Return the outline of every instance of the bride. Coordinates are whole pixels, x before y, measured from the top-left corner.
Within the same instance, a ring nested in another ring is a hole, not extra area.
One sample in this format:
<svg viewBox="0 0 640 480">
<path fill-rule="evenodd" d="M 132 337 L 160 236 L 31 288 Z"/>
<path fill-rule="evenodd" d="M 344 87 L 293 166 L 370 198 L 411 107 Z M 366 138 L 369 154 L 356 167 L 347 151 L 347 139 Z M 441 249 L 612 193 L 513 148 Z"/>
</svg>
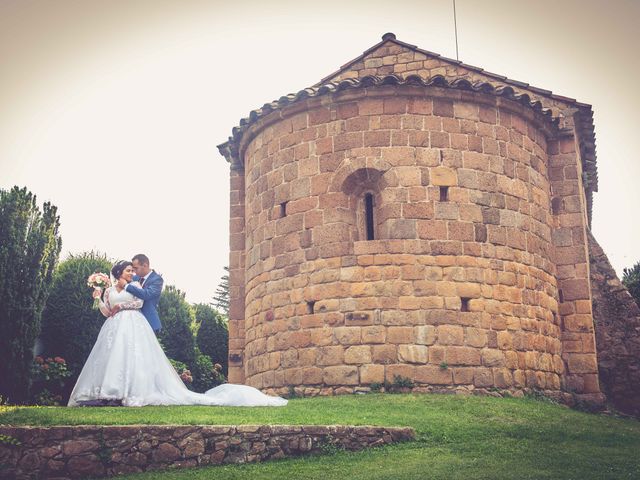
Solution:
<svg viewBox="0 0 640 480">
<path fill-rule="evenodd" d="M 135 297 L 120 286 L 123 281 L 105 290 L 99 309 L 107 318 L 100 331 L 97 339 L 71 394 L 68 406 L 92 405 L 102 401 L 113 403 L 118 402 L 125 406 L 166 405 L 262 406 L 282 406 L 287 404 L 287 399 L 266 395 L 251 386 L 224 384 L 207 391 L 203 394 L 188 390 L 168 360 L 147 320 L 140 311 L 143 301 Z M 120 261 L 113 266 L 111 273 L 116 280 L 121 279 L 130 284 L 134 274 L 131 261 Z M 141 286 L 135 281 L 133 285 Z"/>
</svg>

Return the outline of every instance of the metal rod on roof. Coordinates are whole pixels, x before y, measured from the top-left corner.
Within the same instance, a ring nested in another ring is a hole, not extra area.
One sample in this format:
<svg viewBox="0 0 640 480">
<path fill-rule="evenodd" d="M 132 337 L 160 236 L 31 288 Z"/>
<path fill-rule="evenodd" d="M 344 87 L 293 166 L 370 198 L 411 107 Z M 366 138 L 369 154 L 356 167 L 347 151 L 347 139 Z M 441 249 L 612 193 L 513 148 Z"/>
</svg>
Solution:
<svg viewBox="0 0 640 480">
<path fill-rule="evenodd" d="M 457 1 L 453 0 L 453 4 L 454 22 L 455 42 L 456 46 L 456 60 L 458 60 L 459 62 L 458 45 L 457 25 L 456 12 L 456 2 Z"/>
</svg>

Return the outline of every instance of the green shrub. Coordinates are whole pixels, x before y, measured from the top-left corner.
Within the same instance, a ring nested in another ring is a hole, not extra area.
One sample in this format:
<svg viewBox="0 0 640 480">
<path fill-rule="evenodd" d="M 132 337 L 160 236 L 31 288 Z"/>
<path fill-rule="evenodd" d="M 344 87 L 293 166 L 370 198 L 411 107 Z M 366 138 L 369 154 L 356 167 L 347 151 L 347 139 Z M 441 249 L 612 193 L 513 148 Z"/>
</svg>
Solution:
<svg viewBox="0 0 640 480">
<path fill-rule="evenodd" d="M 13 187 L 10 191 L 0 190 L 0 395 L 13 403 L 27 402 L 29 396 L 31 367 L 34 343 L 40 331 L 42 312 L 50 292 L 54 270 L 61 248 L 61 240 L 58 233 L 59 221 L 56 207 L 47 202 L 43 204 L 42 210 L 38 207 L 35 196 L 25 188 Z"/>
<path fill-rule="evenodd" d="M 398 389 L 409 388 L 413 388 L 415 385 L 413 381 L 410 378 L 404 377 L 400 375 L 394 375 L 394 379 L 393 386 Z"/>
<path fill-rule="evenodd" d="M 221 371 L 216 368 L 210 357 L 203 354 L 196 346 L 196 359 L 191 368 L 193 379 L 192 390 L 199 392 L 204 392 L 224 382 L 225 378 Z"/>
<path fill-rule="evenodd" d="M 190 365 L 194 365 L 196 358 L 195 345 L 195 341 L 191 326 L 193 319 L 193 313 L 191 308 L 185 299 L 185 294 L 174 286 L 167 286 L 162 293 L 158 306 L 158 311 L 162 326 L 159 336 L 159 338 L 167 356 L 171 358 Z"/>
<path fill-rule="evenodd" d="M 195 304 L 194 309 L 195 317 L 199 327 L 197 335 L 197 345 L 201 352 L 210 357 L 214 364 L 218 364 L 222 366 L 222 372 L 226 375 L 228 371 L 228 328 L 226 320 L 220 313 L 210 306 L 206 304 Z"/>
<path fill-rule="evenodd" d="M 71 255 L 59 265 L 55 272 L 52 290 L 44 311 L 41 337 L 45 356 L 59 355 L 65 359 L 69 369 L 73 374 L 68 383 L 73 386 L 94 344 L 105 319 L 99 311 L 93 309 L 92 289 L 85 284 L 88 276 L 98 270 L 108 274 L 113 262 L 104 255 L 93 252 L 85 252 L 77 255 Z"/>
<path fill-rule="evenodd" d="M 386 385 L 382 382 L 374 382 L 370 384 L 370 386 L 371 392 L 376 393 L 378 393 L 382 391 L 382 388 Z"/>
<path fill-rule="evenodd" d="M 386 393 L 402 393 L 411 390 L 415 385 L 413 381 L 409 378 L 398 375 L 394 375 L 394 382 L 385 381 L 384 383 L 372 383 L 371 388 L 373 392 L 379 392 L 383 388 Z"/>
</svg>

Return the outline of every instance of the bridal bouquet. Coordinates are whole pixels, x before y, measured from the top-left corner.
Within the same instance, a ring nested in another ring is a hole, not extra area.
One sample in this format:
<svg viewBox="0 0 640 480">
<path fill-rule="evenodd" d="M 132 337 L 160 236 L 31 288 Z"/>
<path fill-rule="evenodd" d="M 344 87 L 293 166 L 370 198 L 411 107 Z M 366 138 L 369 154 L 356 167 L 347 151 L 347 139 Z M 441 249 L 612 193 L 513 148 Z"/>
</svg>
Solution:
<svg viewBox="0 0 640 480">
<path fill-rule="evenodd" d="M 100 292 L 111 285 L 110 277 L 103 273 L 99 272 L 95 272 L 88 277 L 87 281 L 87 285 L 95 290 L 99 290 Z M 100 298 L 98 297 L 94 299 L 93 308 L 97 310 L 99 307 Z"/>
</svg>

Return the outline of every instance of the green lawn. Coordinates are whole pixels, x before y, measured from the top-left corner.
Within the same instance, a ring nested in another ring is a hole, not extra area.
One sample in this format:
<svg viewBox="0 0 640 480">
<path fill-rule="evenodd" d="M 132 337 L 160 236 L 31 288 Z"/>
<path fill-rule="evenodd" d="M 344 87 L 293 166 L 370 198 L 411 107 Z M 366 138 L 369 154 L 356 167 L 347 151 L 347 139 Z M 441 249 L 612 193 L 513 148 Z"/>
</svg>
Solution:
<svg viewBox="0 0 640 480">
<path fill-rule="evenodd" d="M 25 425 L 130 424 L 337 424 L 411 426 L 416 429 L 417 441 L 356 453 L 339 452 L 333 455 L 307 457 L 261 464 L 201 468 L 163 473 L 155 472 L 125 477 L 132 479 L 203 479 L 207 478 L 240 479 L 330 479 L 334 478 L 371 479 L 640 479 L 640 421 L 583 413 L 539 400 L 439 395 L 377 395 L 295 399 L 283 408 L 157 407 L 131 408 L 104 408 L 0 407 L 0 424 Z"/>
</svg>

